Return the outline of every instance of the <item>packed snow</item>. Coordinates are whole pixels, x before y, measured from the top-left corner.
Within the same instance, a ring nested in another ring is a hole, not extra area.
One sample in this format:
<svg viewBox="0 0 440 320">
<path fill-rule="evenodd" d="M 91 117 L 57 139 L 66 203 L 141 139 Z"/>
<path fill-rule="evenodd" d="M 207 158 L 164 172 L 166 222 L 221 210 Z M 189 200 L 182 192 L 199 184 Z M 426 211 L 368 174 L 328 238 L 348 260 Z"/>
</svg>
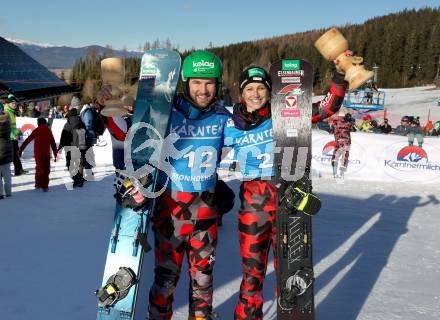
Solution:
<svg viewBox="0 0 440 320">
<path fill-rule="evenodd" d="M 375 320 L 440 320 L 440 244 L 438 240 L 440 229 L 440 195 L 438 183 L 425 184 L 370 182 L 348 180 L 338 184 L 332 179 L 315 178 L 314 189 L 322 199 L 323 207 L 314 220 L 314 258 L 316 278 L 315 297 L 317 320 L 350 319 Z M 76 320 L 81 319 L 96 319 L 97 301 L 93 293 L 101 284 L 114 210 L 112 167 L 100 168 L 95 181 L 86 183 L 83 188 L 67 190 L 62 175 L 64 169 L 62 160 L 54 165 L 48 194 L 34 189 L 34 159 L 24 159 L 24 166 L 30 172 L 23 176 L 13 177 L 13 196 L 0 201 L 0 280 L 0 297 L 1 319 L 9 320 L 46 319 Z M 224 217 L 224 225 L 220 228 L 214 278 L 215 285 L 214 304 L 222 319 L 233 319 L 233 310 L 237 301 L 241 275 L 236 212 L 239 206 L 238 200 L 234 209 Z M 425 108 L 418 110 L 416 100 L 425 106 L 432 106 L 431 115 L 440 121 L 440 114 L 432 99 L 440 96 L 440 91 L 429 88 L 389 89 L 390 112 L 397 115 L 426 112 Z M 188 283 L 187 268 L 185 268 L 175 294 L 173 319 L 187 319 Z M 270 262 L 264 289 L 265 302 L 263 319 L 276 319 L 276 306 L 274 298 L 275 273 Z M 147 276 L 152 280 L 152 253 L 147 253 L 146 258 Z M 237 191 L 238 181 L 230 181 L 230 185 Z"/>
</svg>

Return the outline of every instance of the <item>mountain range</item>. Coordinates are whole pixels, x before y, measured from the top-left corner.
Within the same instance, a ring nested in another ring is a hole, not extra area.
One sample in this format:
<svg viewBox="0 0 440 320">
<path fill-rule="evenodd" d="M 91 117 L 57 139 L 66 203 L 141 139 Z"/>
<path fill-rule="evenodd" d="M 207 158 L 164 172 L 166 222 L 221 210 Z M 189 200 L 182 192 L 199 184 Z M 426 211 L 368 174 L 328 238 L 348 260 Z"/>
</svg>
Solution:
<svg viewBox="0 0 440 320">
<path fill-rule="evenodd" d="M 104 55 L 108 48 L 96 45 L 81 47 L 58 46 L 54 45 L 37 43 L 14 39 L 6 39 L 16 45 L 27 54 L 40 63 L 49 69 L 70 69 L 76 60 L 82 57 L 85 57 L 89 48 L 97 48 L 100 55 Z M 135 56 L 141 56 L 143 52 L 118 50 L 112 49 L 113 55 L 114 57 Z"/>
</svg>

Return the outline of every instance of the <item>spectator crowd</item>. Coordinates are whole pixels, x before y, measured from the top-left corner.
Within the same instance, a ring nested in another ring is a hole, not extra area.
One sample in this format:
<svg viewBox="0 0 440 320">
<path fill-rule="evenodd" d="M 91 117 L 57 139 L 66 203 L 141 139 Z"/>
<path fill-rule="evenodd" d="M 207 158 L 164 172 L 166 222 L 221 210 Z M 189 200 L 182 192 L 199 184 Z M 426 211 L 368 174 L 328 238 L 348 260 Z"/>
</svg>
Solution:
<svg viewBox="0 0 440 320">
<path fill-rule="evenodd" d="M 425 125 L 421 124 L 419 116 L 403 116 L 399 124 L 395 127 L 392 126 L 388 118 L 384 118 L 380 123 L 369 114 L 365 114 L 357 120 L 352 116 L 350 121 L 351 121 L 356 131 L 360 132 L 384 134 L 394 134 L 408 137 L 408 145 L 411 146 L 416 143 L 419 147 L 423 147 L 424 137 L 427 136 L 440 136 L 440 121 L 438 121 L 433 124 L 429 119 Z M 325 123 L 319 123 L 317 128 L 331 132 L 331 128 L 329 124 Z"/>
<path fill-rule="evenodd" d="M 82 104 L 79 98 L 73 97 L 70 104 L 63 107 L 42 108 L 30 102 L 27 106 L 18 103 L 17 99 L 10 93 L 6 98 L 0 101 L 0 200 L 11 196 L 11 163 L 13 163 L 15 177 L 27 173 L 22 166 L 20 158 L 25 148 L 30 142 L 34 141 L 35 175 L 35 188 L 47 192 L 49 187 L 50 161 L 50 153 L 51 149 L 56 162 L 59 150 L 64 149 L 66 156 L 66 164 L 73 182 L 73 187 L 82 187 L 85 181 L 93 179 L 92 165 L 88 163 L 85 156 L 88 150 L 97 142 L 98 136 L 103 134 L 105 128 L 97 107 L 93 104 Z M 19 141 L 22 135 L 16 123 L 16 117 L 29 117 L 38 118 L 38 126 L 19 147 Z M 67 119 L 61 134 L 60 143 L 57 148 L 50 126 L 50 119 L 63 118 Z M 77 155 L 75 150 L 80 150 Z M 49 118 L 49 124 L 45 119 Z"/>
<path fill-rule="evenodd" d="M 18 176 L 28 172 L 22 168 L 20 157 L 27 144 L 34 139 L 34 155 L 36 163 L 35 188 L 48 191 L 48 178 L 50 171 L 49 161 L 51 148 L 55 161 L 59 151 L 64 148 L 66 156 L 66 165 L 69 170 L 74 187 L 82 187 L 85 181 L 93 178 L 92 165 L 87 162 L 85 156 L 88 150 L 97 142 L 99 135 L 103 134 L 105 127 L 109 129 L 112 138 L 113 152 L 113 162 L 116 169 L 124 169 L 123 158 L 123 142 L 127 131 L 131 123 L 129 117 L 119 117 L 107 118 L 99 115 L 100 104 L 83 104 L 78 97 L 73 97 L 70 104 L 62 106 L 43 106 L 31 102 L 27 104 L 21 103 L 12 95 L 8 95 L 8 97 L 0 101 L 0 199 L 11 196 L 11 176 L 10 167 L 13 162 L 14 175 Z M 385 134 L 394 134 L 408 137 L 408 145 L 423 146 L 425 136 L 440 136 L 440 121 L 433 123 L 429 120 L 423 127 L 418 116 L 403 116 L 399 124 L 394 128 L 388 119 L 384 118 L 380 123 L 369 114 L 364 114 L 361 118 L 354 116 L 344 118 L 351 123 L 350 131 Z M 38 118 L 38 129 L 19 148 L 19 141 L 21 133 L 16 124 L 16 117 L 25 117 Z M 66 119 L 67 121 L 63 129 L 58 147 L 54 143 L 50 127 L 52 119 Z M 330 125 L 330 121 L 318 123 L 317 128 L 333 132 L 335 122 Z M 73 160 L 68 147 L 74 146 L 80 150 L 79 159 Z M 131 111 L 135 101 L 130 101 L 127 106 Z"/>
</svg>

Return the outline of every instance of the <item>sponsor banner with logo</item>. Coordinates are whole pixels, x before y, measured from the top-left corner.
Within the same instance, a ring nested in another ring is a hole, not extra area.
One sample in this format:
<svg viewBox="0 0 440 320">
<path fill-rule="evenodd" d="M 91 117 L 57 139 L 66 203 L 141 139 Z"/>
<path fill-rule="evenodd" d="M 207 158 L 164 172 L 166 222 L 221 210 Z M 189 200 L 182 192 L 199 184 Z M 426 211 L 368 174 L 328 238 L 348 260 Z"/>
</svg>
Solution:
<svg viewBox="0 0 440 320">
<path fill-rule="evenodd" d="M 367 180 L 371 181 L 410 182 L 430 183 L 435 182 L 440 183 L 440 138 L 436 137 L 425 137 L 424 143 L 422 148 L 415 146 L 408 146 L 408 141 L 407 137 L 368 133 L 351 133 L 352 141 L 347 171 L 345 175 L 345 179 Z M 322 131 L 313 130 L 312 157 L 312 169 L 316 174 L 324 176 L 332 176 L 332 169 L 331 160 L 335 144 L 333 136 Z"/>
<path fill-rule="evenodd" d="M 112 150 L 111 137 L 107 129 L 102 136 L 101 136 L 97 145 L 93 146 L 93 152 L 95 157 L 96 165 L 99 166 L 106 166 L 112 164 Z M 37 118 L 17 117 L 16 120 L 17 126 L 22 134 L 19 143 L 20 145 L 31 133 L 37 126 Z M 53 119 L 51 126 L 51 130 L 57 145 L 58 146 L 60 139 L 62 130 L 66 122 L 66 119 Z M 26 148 L 22 156 L 24 158 L 33 158 L 33 142 L 31 142 Z"/>
<path fill-rule="evenodd" d="M 409 146 L 407 137 L 357 132 L 352 134 L 352 141 L 347 171 L 345 175 L 345 179 L 377 181 L 435 183 L 440 183 L 440 137 L 425 137 L 423 147 Z M 332 135 L 320 130 L 313 130 L 312 141 L 312 171 L 316 174 L 323 176 L 332 177 L 332 171 L 331 160 L 335 143 Z M 112 152 L 111 137 L 107 129 L 99 142 L 93 149 L 97 166 L 103 166 L 112 164 Z M 17 117 L 17 126 L 22 132 L 21 144 L 37 125 L 37 118 Z M 51 127 L 55 140 L 58 145 L 66 119 L 54 119 Z M 33 157 L 33 142 L 26 149 L 23 155 L 24 159 Z M 289 136 L 297 136 L 296 130 L 289 130 Z"/>
</svg>

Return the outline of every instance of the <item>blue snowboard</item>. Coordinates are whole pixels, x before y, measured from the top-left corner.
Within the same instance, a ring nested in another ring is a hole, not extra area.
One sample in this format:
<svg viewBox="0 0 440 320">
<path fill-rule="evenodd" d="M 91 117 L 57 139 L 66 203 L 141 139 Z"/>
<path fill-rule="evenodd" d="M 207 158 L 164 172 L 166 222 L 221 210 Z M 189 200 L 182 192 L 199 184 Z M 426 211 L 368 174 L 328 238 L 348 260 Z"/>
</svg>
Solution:
<svg viewBox="0 0 440 320">
<path fill-rule="evenodd" d="M 134 113 L 132 117 L 132 126 L 127 136 L 125 144 L 125 161 L 129 175 L 136 176 L 144 172 L 147 167 L 153 182 L 147 189 L 148 192 L 153 192 L 155 188 L 156 177 L 158 172 L 157 164 L 161 155 L 162 141 L 166 134 L 181 66 L 181 58 L 178 52 L 166 49 L 153 49 L 144 53 L 141 63 L 139 82 Z M 138 291 L 140 287 L 148 286 L 148 283 L 144 283 L 141 274 L 144 251 L 149 249 L 146 241 L 149 227 L 149 218 L 154 208 L 154 199 L 146 207 L 139 211 L 121 207 L 117 202 L 104 272 L 102 286 L 105 287 L 109 280 L 122 268 L 130 271 L 134 281 L 132 286 L 124 292 L 124 297 L 109 306 L 99 306 L 97 320 L 117 320 L 145 319 L 146 313 L 147 290 Z M 155 142 L 148 147 L 144 143 L 151 140 Z M 138 296 L 139 291 L 145 296 Z"/>
</svg>

